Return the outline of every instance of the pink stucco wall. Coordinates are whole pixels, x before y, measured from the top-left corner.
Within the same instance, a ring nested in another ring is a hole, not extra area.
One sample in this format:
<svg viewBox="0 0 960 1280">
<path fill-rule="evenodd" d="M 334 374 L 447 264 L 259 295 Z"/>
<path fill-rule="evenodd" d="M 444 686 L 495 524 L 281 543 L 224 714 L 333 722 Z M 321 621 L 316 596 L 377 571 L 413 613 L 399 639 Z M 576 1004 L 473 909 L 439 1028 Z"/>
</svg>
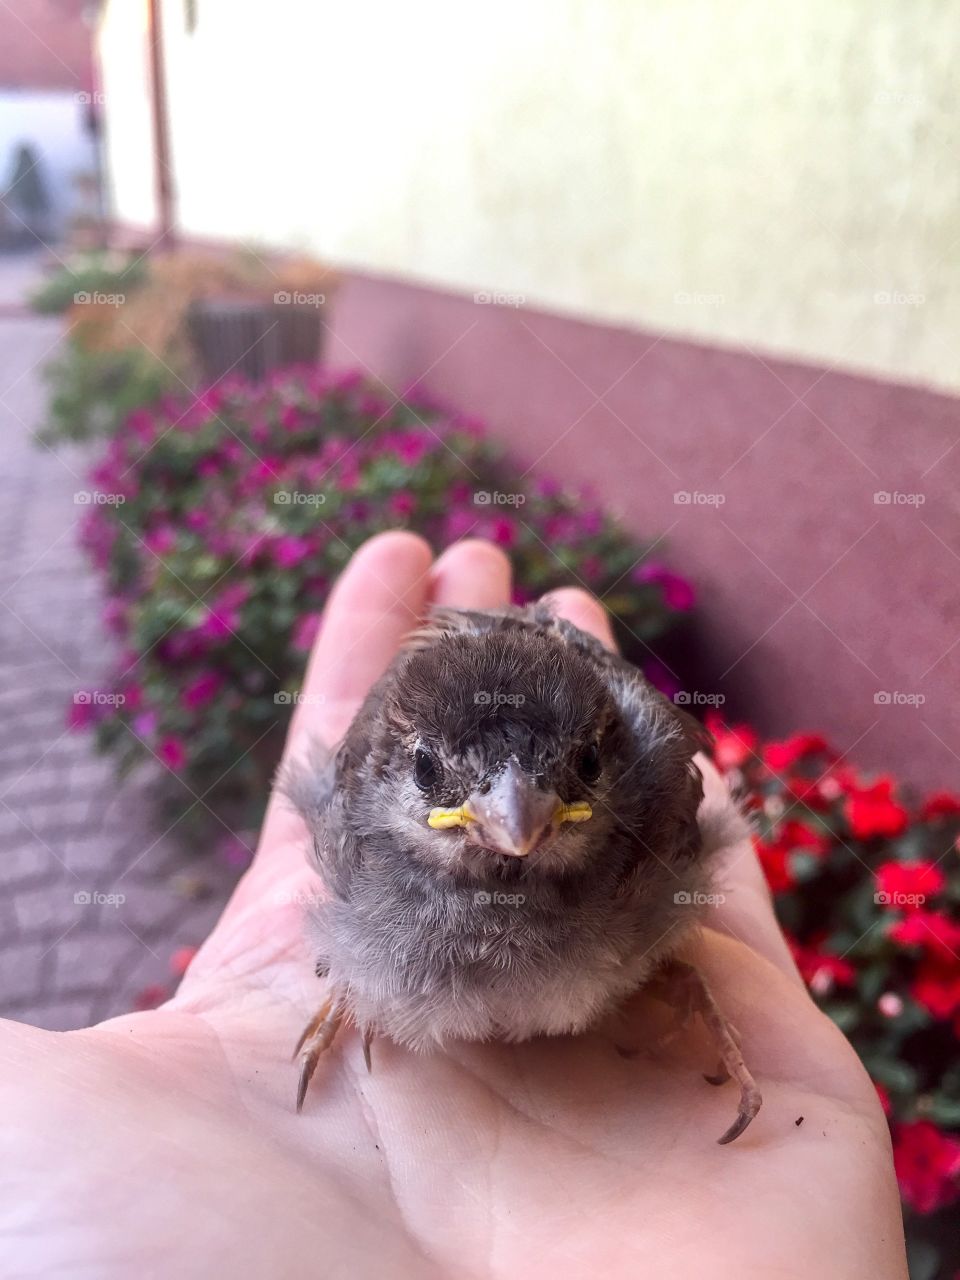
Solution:
<svg viewBox="0 0 960 1280">
<path fill-rule="evenodd" d="M 518 464 L 592 483 L 638 533 L 667 535 L 668 559 L 695 579 L 701 594 L 695 642 L 674 659 L 698 691 L 725 694 L 728 713 L 749 717 L 772 734 L 817 727 L 865 768 L 893 768 L 923 787 L 952 785 L 960 775 L 960 746 L 953 707 L 960 687 L 960 544 L 958 514 L 960 403 L 928 391 L 738 351 L 711 349 L 649 333 L 621 330 L 378 279 L 350 275 L 337 299 L 330 353 L 338 364 L 365 365 L 397 390 L 413 381 L 486 420 L 517 456 Z M 674 501 L 680 492 L 722 496 L 722 504 Z M 923 501 L 876 503 L 877 492 L 921 496 Z M 878 704 L 881 692 L 911 699 Z"/>
</svg>

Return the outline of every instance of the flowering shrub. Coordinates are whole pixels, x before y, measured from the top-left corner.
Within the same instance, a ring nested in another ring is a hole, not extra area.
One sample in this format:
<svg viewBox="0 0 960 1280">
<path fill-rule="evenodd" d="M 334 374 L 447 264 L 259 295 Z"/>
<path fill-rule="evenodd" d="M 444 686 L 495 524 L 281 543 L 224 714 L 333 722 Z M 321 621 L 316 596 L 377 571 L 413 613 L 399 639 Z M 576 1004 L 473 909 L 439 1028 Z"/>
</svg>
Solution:
<svg viewBox="0 0 960 1280">
<path fill-rule="evenodd" d="M 906 1215 L 912 1277 L 953 1276 L 960 1260 L 955 1223 L 960 1187 L 960 883 L 960 799 L 942 792 L 914 805 L 887 776 L 867 782 L 817 735 L 801 734 L 782 742 L 761 744 L 753 730 L 711 719 L 716 761 L 731 782 L 742 787 L 757 824 L 757 850 L 797 964 L 815 1000 L 848 1036 L 873 1078 L 892 1129 L 895 1165 Z"/>
<path fill-rule="evenodd" d="M 125 649 L 111 689 L 88 691 L 71 709 L 75 725 L 95 724 L 101 744 L 130 762 L 151 752 L 197 794 L 249 799 L 251 824 L 262 805 L 329 586 L 360 542 L 376 532 L 403 525 L 421 531 L 437 548 L 466 535 L 483 536 L 511 551 L 521 602 L 561 584 L 579 581 L 603 597 L 620 624 L 624 646 L 642 660 L 647 644 L 694 601 L 688 583 L 645 556 L 644 548 L 588 501 L 570 496 L 549 482 L 525 483 L 486 439 L 477 423 L 424 402 L 395 402 L 357 376 L 334 376 L 319 369 L 289 369 L 257 388 L 235 379 L 182 402 L 168 398 L 127 417 L 97 468 L 82 539 L 108 582 L 107 622 Z"/>
</svg>

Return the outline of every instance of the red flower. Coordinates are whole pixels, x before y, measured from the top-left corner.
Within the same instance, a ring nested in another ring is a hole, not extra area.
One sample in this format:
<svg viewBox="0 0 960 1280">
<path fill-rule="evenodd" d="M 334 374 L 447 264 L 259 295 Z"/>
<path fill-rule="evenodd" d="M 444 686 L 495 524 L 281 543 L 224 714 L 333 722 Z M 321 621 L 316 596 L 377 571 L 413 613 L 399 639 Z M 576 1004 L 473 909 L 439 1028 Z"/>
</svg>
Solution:
<svg viewBox="0 0 960 1280">
<path fill-rule="evenodd" d="M 790 866 L 789 858 L 792 853 L 798 852 L 821 856 L 829 851 L 832 843 L 827 835 L 798 820 L 790 819 L 781 824 L 774 838 L 769 841 L 755 840 L 757 853 L 771 891 L 776 894 L 793 888 L 796 882 Z"/>
<path fill-rule="evenodd" d="M 163 985 L 153 984 L 142 989 L 135 998 L 134 1009 L 138 1011 L 154 1010 L 168 998 L 168 991 Z"/>
<path fill-rule="evenodd" d="M 775 773 L 790 769 L 801 760 L 811 756 L 827 755 L 832 758 L 832 754 L 825 739 L 820 734 L 799 733 L 781 742 L 768 743 L 762 754 L 764 763 Z"/>
<path fill-rule="evenodd" d="M 951 1203 L 960 1188 L 960 1142 L 942 1133 L 927 1120 L 897 1126 L 894 1137 L 894 1164 L 903 1199 L 921 1214 L 928 1214 Z"/>
<path fill-rule="evenodd" d="M 792 850 L 813 854 L 819 856 L 828 852 L 831 846 L 831 838 L 822 830 L 817 830 L 801 820 L 789 819 L 782 824 L 776 841 Z"/>
<path fill-rule="evenodd" d="M 960 816 L 960 799 L 946 792 L 939 792 L 931 795 L 927 798 L 922 807 L 920 815 L 922 821 L 931 821 L 946 817 Z"/>
<path fill-rule="evenodd" d="M 192 961 L 197 951 L 197 947 L 185 946 L 176 950 L 172 955 L 169 962 L 171 971 L 176 977 L 182 977 Z"/>
<path fill-rule="evenodd" d="M 850 963 L 840 957 L 821 951 L 815 946 L 805 946 L 791 939 L 787 940 L 801 976 L 810 988 L 818 995 L 826 995 L 835 985 L 850 986 L 855 981 L 856 971 Z"/>
<path fill-rule="evenodd" d="M 893 799 L 893 780 L 887 777 L 878 779 L 872 786 L 851 789 L 846 801 L 845 812 L 852 834 L 857 838 L 866 840 L 876 836 L 885 837 L 895 837 L 901 835 L 907 827 L 908 819 L 907 811 Z"/>
<path fill-rule="evenodd" d="M 925 958 L 918 967 L 911 991 L 915 1000 L 939 1020 L 948 1020 L 960 1011 L 960 966 L 937 955 L 932 955 Z"/>
<path fill-rule="evenodd" d="M 757 839 L 755 844 L 759 860 L 770 890 L 775 894 L 791 890 L 795 885 L 795 879 L 788 863 L 788 852 L 783 846 L 776 844 L 768 845 Z"/>
<path fill-rule="evenodd" d="M 926 899 L 941 892 L 946 882 L 942 870 L 929 860 L 911 863 L 884 862 L 876 871 L 879 903 L 883 905 L 911 910 L 923 905 Z"/>
<path fill-rule="evenodd" d="M 727 726 L 719 715 L 712 712 L 706 718 L 706 724 L 715 741 L 714 750 L 714 758 L 718 768 L 722 772 L 740 767 L 751 758 L 758 743 L 758 734 L 747 725 Z"/>
<path fill-rule="evenodd" d="M 953 961 L 960 969 L 960 926 L 941 912 L 919 909 L 910 912 L 904 919 L 895 922 L 887 929 L 888 937 L 901 945 L 921 948 L 927 953 L 947 963 Z"/>
</svg>

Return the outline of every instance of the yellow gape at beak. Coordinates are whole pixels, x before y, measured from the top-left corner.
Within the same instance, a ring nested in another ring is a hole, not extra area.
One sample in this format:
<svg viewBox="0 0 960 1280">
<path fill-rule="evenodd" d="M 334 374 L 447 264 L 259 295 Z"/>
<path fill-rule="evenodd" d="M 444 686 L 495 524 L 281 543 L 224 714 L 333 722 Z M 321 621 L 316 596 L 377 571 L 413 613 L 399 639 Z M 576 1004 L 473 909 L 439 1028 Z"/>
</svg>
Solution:
<svg viewBox="0 0 960 1280">
<path fill-rule="evenodd" d="M 430 811 L 427 824 L 433 829 L 442 830 L 465 826 L 474 819 L 468 805 L 465 804 L 457 808 L 435 808 Z M 578 823 L 589 820 L 592 816 L 592 808 L 587 802 L 576 802 L 572 804 L 559 803 L 554 815 L 554 821 L 560 824 L 567 822 Z"/>
<path fill-rule="evenodd" d="M 572 804 L 560 804 L 553 819 L 560 823 L 568 822 L 575 823 L 585 822 L 592 817 L 592 807 L 586 802 L 576 802 Z"/>
<path fill-rule="evenodd" d="M 512 759 L 486 792 L 475 792 L 458 808 L 435 808 L 429 812 L 428 824 L 432 829 L 441 830 L 470 826 L 473 842 L 499 853 L 521 858 L 530 854 L 549 833 L 562 823 L 580 823 L 592 818 L 592 808 L 587 802 L 563 803 L 555 793 L 540 790 Z"/>
<path fill-rule="evenodd" d="M 465 804 L 458 808 L 434 808 L 430 811 L 427 822 L 430 827 L 439 830 L 450 829 L 467 825 L 473 818 L 468 806 Z"/>
</svg>

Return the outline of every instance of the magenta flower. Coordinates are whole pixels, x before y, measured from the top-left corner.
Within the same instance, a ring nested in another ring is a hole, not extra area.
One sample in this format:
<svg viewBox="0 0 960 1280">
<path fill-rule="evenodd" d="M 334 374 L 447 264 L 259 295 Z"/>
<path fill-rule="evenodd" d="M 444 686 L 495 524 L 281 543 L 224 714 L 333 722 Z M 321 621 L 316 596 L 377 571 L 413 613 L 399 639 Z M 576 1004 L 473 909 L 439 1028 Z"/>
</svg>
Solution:
<svg viewBox="0 0 960 1280">
<path fill-rule="evenodd" d="M 223 684 L 223 677 L 216 671 L 207 671 L 199 674 L 187 687 L 181 695 L 182 702 L 185 707 L 192 710 L 200 707 L 211 701 L 221 689 Z"/>
<path fill-rule="evenodd" d="M 158 556 L 162 556 L 173 550 L 176 545 L 176 534 L 169 526 L 160 526 L 146 533 L 144 540 L 148 549 Z"/>
<path fill-rule="evenodd" d="M 161 762 L 174 772 L 180 771 L 185 765 L 188 758 L 186 750 L 181 740 L 170 734 L 159 742 L 156 753 Z"/>
<path fill-rule="evenodd" d="M 416 496 L 408 491 L 400 491 L 392 494 L 387 505 L 392 516 L 403 521 L 410 516 L 416 508 Z"/>
<path fill-rule="evenodd" d="M 292 568 L 308 557 L 312 550 L 312 544 L 307 538 L 285 534 L 274 542 L 271 549 L 274 561 L 279 567 L 287 569 Z"/>
<path fill-rule="evenodd" d="M 295 650 L 303 652 L 310 650 L 319 631 L 321 616 L 318 612 L 301 615 L 294 626 L 291 637 L 291 642 Z"/>
<path fill-rule="evenodd" d="M 658 563 L 652 562 L 637 566 L 631 575 L 634 581 L 640 584 L 651 584 L 659 586 L 665 605 L 680 612 L 688 611 L 694 607 L 696 597 L 693 586 L 687 580 Z"/>
<path fill-rule="evenodd" d="M 155 736 L 158 725 L 158 718 L 156 713 L 152 711 L 144 711 L 133 718 L 131 725 L 134 732 L 139 738 L 149 741 Z"/>
<path fill-rule="evenodd" d="M 653 686 L 672 700 L 680 690 L 680 684 L 676 677 L 670 672 L 662 662 L 654 658 L 650 658 L 643 662 L 643 673 Z"/>
<path fill-rule="evenodd" d="M 513 546 L 516 538 L 516 528 L 512 519 L 502 517 L 493 521 L 490 527 L 490 537 L 493 542 L 502 547 L 509 548 Z"/>
</svg>

